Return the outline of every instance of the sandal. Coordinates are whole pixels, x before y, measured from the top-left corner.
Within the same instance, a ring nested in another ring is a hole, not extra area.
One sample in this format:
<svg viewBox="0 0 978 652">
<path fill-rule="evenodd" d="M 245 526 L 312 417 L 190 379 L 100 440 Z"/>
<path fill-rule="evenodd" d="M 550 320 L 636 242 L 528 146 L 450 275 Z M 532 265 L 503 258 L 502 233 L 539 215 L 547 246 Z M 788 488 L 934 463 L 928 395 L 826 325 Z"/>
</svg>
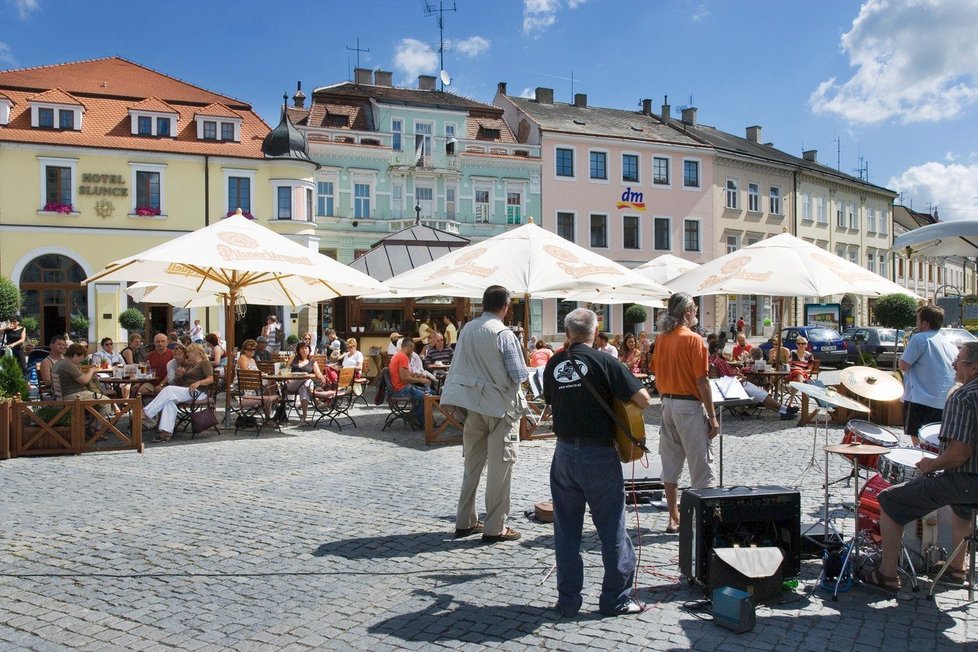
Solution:
<svg viewBox="0 0 978 652">
<path fill-rule="evenodd" d="M 482 539 L 482 543 L 496 543 L 506 541 L 514 541 L 521 538 L 521 533 L 514 529 L 509 527 L 506 527 L 503 532 L 497 535 L 489 535 L 483 534 Z"/>
<path fill-rule="evenodd" d="M 169 442 L 172 438 L 172 434 L 164 436 L 165 435 L 160 435 L 154 438 L 153 440 L 154 442 L 163 443 Z"/>
<path fill-rule="evenodd" d="M 898 577 L 889 577 L 882 574 L 879 569 L 875 569 L 870 572 L 862 574 L 859 579 L 863 583 L 877 588 L 888 593 L 895 595 L 901 590 L 901 584 Z"/>
<path fill-rule="evenodd" d="M 454 538 L 462 538 L 478 533 L 482 533 L 484 529 L 484 523 L 480 520 L 476 525 L 468 528 L 457 528 L 455 531 Z"/>
</svg>

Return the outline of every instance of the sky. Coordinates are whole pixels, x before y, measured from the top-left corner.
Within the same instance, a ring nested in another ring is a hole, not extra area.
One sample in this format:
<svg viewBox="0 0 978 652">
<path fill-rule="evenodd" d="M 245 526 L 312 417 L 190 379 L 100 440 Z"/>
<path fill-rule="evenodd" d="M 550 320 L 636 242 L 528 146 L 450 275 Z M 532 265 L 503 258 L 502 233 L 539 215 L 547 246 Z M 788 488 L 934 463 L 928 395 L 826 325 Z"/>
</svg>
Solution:
<svg viewBox="0 0 978 652">
<path fill-rule="evenodd" d="M 817 0 L 443 0 L 444 66 L 452 81 L 448 90 L 490 104 L 500 81 L 507 82 L 508 93 L 531 96 L 536 87 L 553 87 L 556 101 L 572 102 L 574 93 L 587 93 L 589 105 L 638 110 L 642 98 L 651 98 L 657 111 L 667 95 L 674 117 L 684 105 L 698 108 L 698 121 L 741 136 L 749 125 L 763 126 L 762 139 L 791 154 L 817 149 L 819 162 L 902 193 L 897 201 L 922 212 L 938 208 L 941 220 L 978 218 L 978 0 Z M 437 0 L 87 0 L 0 0 L 0 69 L 21 68 L 117 55 L 202 87 L 246 101 L 273 127 L 278 122 L 283 92 L 291 96 L 300 80 L 304 91 L 348 80 L 357 64 L 357 38 L 361 67 L 393 71 L 396 85 L 416 86 L 418 74 L 440 74 Z"/>
</svg>

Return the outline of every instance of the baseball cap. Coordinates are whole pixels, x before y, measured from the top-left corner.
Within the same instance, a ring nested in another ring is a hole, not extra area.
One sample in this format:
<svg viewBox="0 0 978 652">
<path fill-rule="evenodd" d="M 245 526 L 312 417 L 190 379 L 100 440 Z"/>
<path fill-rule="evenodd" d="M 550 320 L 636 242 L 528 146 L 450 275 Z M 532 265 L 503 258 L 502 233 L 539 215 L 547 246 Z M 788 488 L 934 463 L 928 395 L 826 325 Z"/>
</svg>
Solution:
<svg viewBox="0 0 978 652">
<path fill-rule="evenodd" d="M 399 333 L 397 332 L 393 332 L 389 335 L 391 339 L 399 339 L 403 336 Z"/>
</svg>

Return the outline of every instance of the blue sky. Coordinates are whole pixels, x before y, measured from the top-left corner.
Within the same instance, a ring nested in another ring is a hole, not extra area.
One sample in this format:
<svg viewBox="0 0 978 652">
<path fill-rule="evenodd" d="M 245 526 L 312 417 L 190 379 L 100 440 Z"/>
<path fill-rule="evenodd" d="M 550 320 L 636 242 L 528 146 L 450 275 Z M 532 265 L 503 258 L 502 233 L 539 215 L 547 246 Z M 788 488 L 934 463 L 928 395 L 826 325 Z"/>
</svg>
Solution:
<svg viewBox="0 0 978 652">
<path fill-rule="evenodd" d="M 871 182 L 903 192 L 903 202 L 921 211 L 936 204 L 943 220 L 978 216 L 978 3 L 973 0 L 888 0 L 795 2 L 772 0 L 454 0 L 457 11 L 445 13 L 445 67 L 454 80 L 449 90 L 490 103 L 498 81 L 506 81 L 511 94 L 531 93 L 538 86 L 553 87 L 557 101 L 572 101 L 571 85 L 593 105 L 638 109 L 641 98 L 652 98 L 657 109 L 667 94 L 674 114 L 692 99 L 700 121 L 739 135 L 754 123 L 763 126 L 763 139 L 792 154 L 817 148 L 819 161 L 855 175 L 862 155 Z M 308 96 L 312 88 L 346 80 L 356 62 L 356 39 L 371 52 L 361 54 L 360 66 L 394 71 L 395 84 L 416 85 L 417 74 L 438 74 L 438 19 L 425 16 L 425 0 L 157 0 L 0 0 L 0 68 L 7 69 L 118 55 L 198 85 L 248 101 L 271 125 L 277 123 L 282 92 L 293 93 L 297 79 Z"/>
</svg>

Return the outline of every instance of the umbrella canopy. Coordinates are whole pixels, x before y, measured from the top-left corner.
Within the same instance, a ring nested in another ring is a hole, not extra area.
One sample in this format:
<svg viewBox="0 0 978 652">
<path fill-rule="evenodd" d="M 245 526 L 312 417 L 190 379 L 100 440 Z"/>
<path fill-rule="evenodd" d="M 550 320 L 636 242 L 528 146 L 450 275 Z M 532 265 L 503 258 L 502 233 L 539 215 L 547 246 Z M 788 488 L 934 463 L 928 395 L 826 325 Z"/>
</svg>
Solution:
<svg viewBox="0 0 978 652">
<path fill-rule="evenodd" d="M 486 287 L 493 284 L 503 285 L 515 295 L 549 298 L 564 297 L 571 293 L 592 290 L 612 291 L 627 288 L 627 293 L 650 299 L 660 299 L 670 294 L 662 285 L 600 255 L 583 248 L 531 222 L 483 241 L 455 250 L 421 266 L 387 280 L 384 285 L 400 296 L 428 296 L 432 295 L 481 298 Z"/>
<path fill-rule="evenodd" d="M 858 295 L 877 296 L 894 293 L 902 293 L 915 296 L 912 292 L 874 273 L 788 233 L 782 233 L 708 262 L 670 281 L 665 285 L 673 292 L 686 292 L 694 296 L 722 294 L 757 294 L 773 296 L 822 296 L 850 293 Z"/>
<path fill-rule="evenodd" d="M 228 292 L 213 292 L 203 291 L 199 292 L 194 289 L 176 286 L 162 285 L 143 282 L 138 282 L 128 287 L 126 291 L 136 302 L 164 303 L 181 308 L 198 308 L 225 305 L 229 298 Z M 260 292 L 261 286 L 247 286 L 238 295 L 239 302 L 255 305 L 280 305 L 284 303 L 270 294 Z"/>
<path fill-rule="evenodd" d="M 633 270 L 642 275 L 659 283 L 664 283 L 680 275 L 699 267 L 698 264 L 670 254 L 663 254 L 638 267 Z"/>
<path fill-rule="evenodd" d="M 901 255 L 944 256 L 956 256 L 969 257 L 978 256 L 978 219 L 942 222 L 915 229 L 899 236 L 894 241 L 891 250 Z"/>
</svg>

